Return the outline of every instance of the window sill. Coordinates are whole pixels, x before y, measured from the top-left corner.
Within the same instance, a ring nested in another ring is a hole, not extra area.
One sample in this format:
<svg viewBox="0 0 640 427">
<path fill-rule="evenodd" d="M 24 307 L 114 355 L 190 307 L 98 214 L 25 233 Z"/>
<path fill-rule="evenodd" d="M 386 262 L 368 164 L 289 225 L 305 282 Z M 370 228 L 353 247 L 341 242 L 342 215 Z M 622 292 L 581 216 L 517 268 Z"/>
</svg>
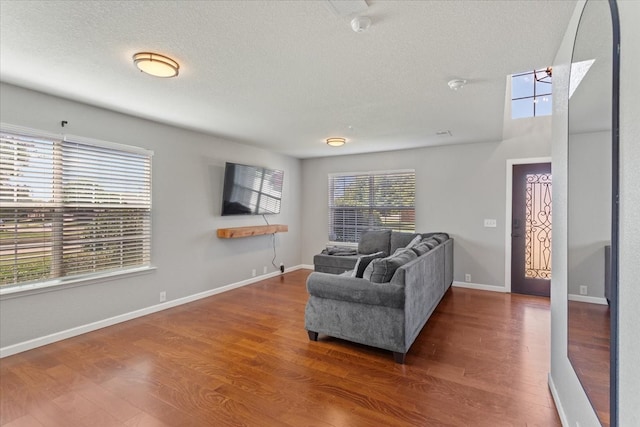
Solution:
<svg viewBox="0 0 640 427">
<path fill-rule="evenodd" d="M 59 279 L 13 286 L 6 288 L 0 288 L 0 301 L 4 300 L 48 292 L 57 291 L 75 287 L 94 284 L 112 280 L 116 280 L 139 275 L 146 274 L 157 269 L 155 266 L 146 266 L 112 272 L 95 274 L 76 278 L 66 279 Z"/>
</svg>

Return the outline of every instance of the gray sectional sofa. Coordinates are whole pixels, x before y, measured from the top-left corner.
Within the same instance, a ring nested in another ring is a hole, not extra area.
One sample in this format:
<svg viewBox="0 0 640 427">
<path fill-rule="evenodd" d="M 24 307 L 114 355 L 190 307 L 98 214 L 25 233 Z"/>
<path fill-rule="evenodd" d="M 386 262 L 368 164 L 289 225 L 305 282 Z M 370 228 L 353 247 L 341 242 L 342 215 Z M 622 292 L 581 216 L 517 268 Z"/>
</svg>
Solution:
<svg viewBox="0 0 640 427">
<path fill-rule="evenodd" d="M 386 256 L 394 253 L 398 248 L 405 247 L 418 235 L 417 233 L 395 232 L 388 230 L 371 230 L 363 233 L 358 244 L 357 248 L 340 247 L 329 247 L 318 254 L 314 256 L 314 271 L 337 274 L 353 269 L 359 258 L 363 255 L 367 255 L 379 252 L 384 252 Z M 423 240 L 427 240 L 437 234 L 447 234 L 438 232 L 420 234 Z"/>
<path fill-rule="evenodd" d="M 305 327 L 311 340 L 317 341 L 318 335 L 322 334 L 392 351 L 396 362 L 403 363 L 408 350 L 453 281 L 453 240 L 445 233 L 428 233 L 421 235 L 421 241 L 415 242 L 417 234 L 388 232 L 388 251 L 377 244 L 384 243 L 385 231 L 376 235 L 363 235 L 357 256 L 352 254 L 351 268 L 337 275 L 315 270 L 307 279 L 308 300 L 305 312 Z M 349 267 L 344 256 L 337 255 L 342 261 L 334 263 L 330 268 L 339 269 Z M 375 241 L 376 245 L 367 248 L 367 244 Z M 329 262 L 326 259 L 313 261 Z"/>
</svg>

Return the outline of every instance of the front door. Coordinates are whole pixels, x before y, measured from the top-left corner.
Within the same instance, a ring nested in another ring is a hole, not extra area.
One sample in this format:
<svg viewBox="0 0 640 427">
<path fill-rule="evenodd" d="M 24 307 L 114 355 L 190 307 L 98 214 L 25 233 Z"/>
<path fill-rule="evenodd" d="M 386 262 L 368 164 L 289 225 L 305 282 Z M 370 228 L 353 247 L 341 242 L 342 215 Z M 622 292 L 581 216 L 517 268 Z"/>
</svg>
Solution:
<svg viewBox="0 0 640 427">
<path fill-rule="evenodd" d="M 550 296 L 552 217 L 552 179 L 550 163 L 529 164 L 513 165 L 513 178 L 511 244 L 512 249 L 511 260 L 511 292 L 545 296 Z"/>
</svg>

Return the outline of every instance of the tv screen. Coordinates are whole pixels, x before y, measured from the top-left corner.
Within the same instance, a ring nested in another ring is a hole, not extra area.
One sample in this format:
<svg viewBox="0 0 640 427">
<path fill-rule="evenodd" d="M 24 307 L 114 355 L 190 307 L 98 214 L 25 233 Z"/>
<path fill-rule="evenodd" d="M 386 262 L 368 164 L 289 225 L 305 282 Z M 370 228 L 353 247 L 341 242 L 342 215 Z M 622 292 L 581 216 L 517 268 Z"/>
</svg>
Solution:
<svg viewBox="0 0 640 427">
<path fill-rule="evenodd" d="M 253 215 L 276 214 L 280 212 L 284 171 L 227 162 L 225 166 L 225 171 L 222 210 L 222 215 Z"/>
</svg>

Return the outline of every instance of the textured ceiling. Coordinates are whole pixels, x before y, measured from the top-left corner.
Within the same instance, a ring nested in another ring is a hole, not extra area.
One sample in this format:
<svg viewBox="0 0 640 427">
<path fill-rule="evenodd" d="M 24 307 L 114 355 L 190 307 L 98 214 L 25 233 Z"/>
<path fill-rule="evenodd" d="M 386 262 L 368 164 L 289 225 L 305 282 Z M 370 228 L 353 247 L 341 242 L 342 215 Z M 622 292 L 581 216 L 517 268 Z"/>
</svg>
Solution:
<svg viewBox="0 0 640 427">
<path fill-rule="evenodd" d="M 349 23 L 352 15 L 341 16 L 325 1 L 2 1 L 0 5 L 0 80 L 121 112 L 212 134 L 301 158 L 379 151 L 455 143 L 496 141 L 502 138 L 506 75 L 551 65 L 575 5 L 575 1 L 366 1 L 369 7 L 362 13 L 374 22 L 368 32 L 354 33 Z M 173 79 L 159 79 L 138 72 L 130 58 L 138 51 L 153 51 L 168 55 L 181 63 L 180 75 Z M 340 149 L 325 145 L 325 137 L 345 136 L 349 143 Z M 460 91 L 451 91 L 446 83 L 453 78 L 464 78 L 470 83 Z M 436 136 L 441 130 L 450 130 L 452 136 Z"/>
</svg>

